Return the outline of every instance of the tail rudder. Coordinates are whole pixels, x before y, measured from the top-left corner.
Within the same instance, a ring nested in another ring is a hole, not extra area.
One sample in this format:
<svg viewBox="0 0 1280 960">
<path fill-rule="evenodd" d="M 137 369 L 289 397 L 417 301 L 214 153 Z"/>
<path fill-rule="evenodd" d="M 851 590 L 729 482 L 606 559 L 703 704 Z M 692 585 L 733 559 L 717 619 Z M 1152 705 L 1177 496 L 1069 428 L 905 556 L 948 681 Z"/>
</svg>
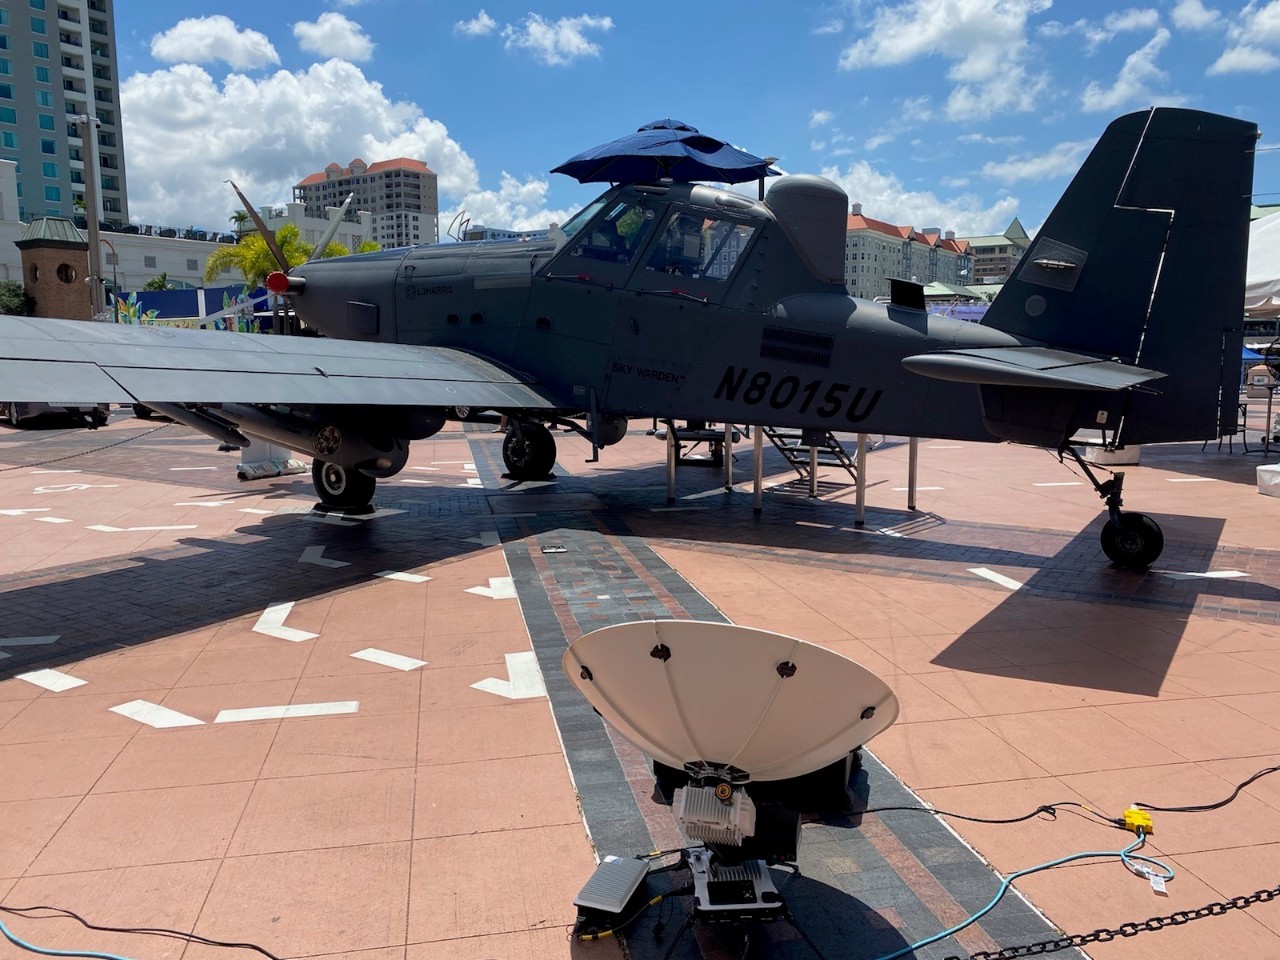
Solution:
<svg viewBox="0 0 1280 960">
<path fill-rule="evenodd" d="M 1234 428 L 1242 335 L 1242 309 L 1256 124 L 1229 117 L 1177 108 L 1156 108 L 1119 118 L 1108 126 L 987 314 L 983 324 L 1060 349 L 1110 358 L 1168 375 L 1154 386 L 1160 392 L 1124 393 L 1116 417 L 1106 424 L 1115 443 L 1135 443 L 1211 438 Z"/>
</svg>

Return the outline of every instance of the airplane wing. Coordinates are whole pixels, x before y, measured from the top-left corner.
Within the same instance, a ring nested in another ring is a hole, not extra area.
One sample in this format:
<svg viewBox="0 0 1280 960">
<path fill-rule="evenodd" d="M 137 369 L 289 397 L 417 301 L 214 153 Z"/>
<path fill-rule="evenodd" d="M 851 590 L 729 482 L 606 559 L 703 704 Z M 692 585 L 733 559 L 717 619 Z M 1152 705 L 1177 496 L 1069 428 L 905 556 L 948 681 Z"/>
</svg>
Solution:
<svg viewBox="0 0 1280 960">
<path fill-rule="evenodd" d="M 341 404 L 547 409 L 555 407 L 546 397 L 505 370 L 460 350 L 449 348 L 126 325 L 67 320 L 0 316 L 0 398 L 4 401 L 220 403 Z"/>
<path fill-rule="evenodd" d="M 1164 377 L 1163 373 L 1086 355 L 1044 347 L 991 347 L 940 351 L 906 357 L 902 361 L 903 366 L 914 373 L 938 379 L 968 383 L 1019 387 L 1068 388 L 1101 391 L 1118 391 Z"/>
</svg>

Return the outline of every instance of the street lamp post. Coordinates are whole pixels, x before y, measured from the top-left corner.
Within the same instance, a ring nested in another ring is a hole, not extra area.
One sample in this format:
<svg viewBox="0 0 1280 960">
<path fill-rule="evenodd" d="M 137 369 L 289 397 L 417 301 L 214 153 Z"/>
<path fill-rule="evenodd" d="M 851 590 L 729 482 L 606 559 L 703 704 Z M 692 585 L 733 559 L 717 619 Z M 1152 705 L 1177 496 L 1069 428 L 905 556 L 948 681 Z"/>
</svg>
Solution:
<svg viewBox="0 0 1280 960">
<path fill-rule="evenodd" d="M 96 139 L 95 132 L 101 123 L 96 117 L 86 114 L 75 116 L 74 122 L 84 146 L 86 170 L 85 183 L 85 205 L 89 252 L 89 274 L 86 281 L 89 285 L 91 319 L 96 319 L 104 312 L 100 258 L 99 235 L 98 182 Z"/>
<path fill-rule="evenodd" d="M 112 263 L 112 304 L 113 322 L 119 324 L 119 304 L 118 299 L 119 295 L 117 275 L 118 260 L 118 256 L 111 241 L 104 237 L 99 237 L 100 242 L 105 243 L 111 251 Z"/>
</svg>

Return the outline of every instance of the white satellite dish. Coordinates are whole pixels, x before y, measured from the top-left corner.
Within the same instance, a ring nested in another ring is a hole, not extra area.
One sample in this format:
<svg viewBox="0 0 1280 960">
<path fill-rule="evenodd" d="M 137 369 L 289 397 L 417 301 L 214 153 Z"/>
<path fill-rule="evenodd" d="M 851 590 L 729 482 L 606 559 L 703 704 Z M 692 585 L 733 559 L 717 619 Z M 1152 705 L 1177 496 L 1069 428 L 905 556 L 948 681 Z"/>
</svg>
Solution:
<svg viewBox="0 0 1280 960">
<path fill-rule="evenodd" d="M 562 664 L 568 678 L 612 726 L 649 756 L 680 770 L 688 763 L 737 768 L 755 781 L 781 780 L 803 775 L 833 764 L 892 724 L 899 714 L 897 698 L 885 682 L 851 659 L 805 641 L 749 627 L 694 621 L 644 621 L 602 628 L 580 638 L 566 650 Z"/>
</svg>

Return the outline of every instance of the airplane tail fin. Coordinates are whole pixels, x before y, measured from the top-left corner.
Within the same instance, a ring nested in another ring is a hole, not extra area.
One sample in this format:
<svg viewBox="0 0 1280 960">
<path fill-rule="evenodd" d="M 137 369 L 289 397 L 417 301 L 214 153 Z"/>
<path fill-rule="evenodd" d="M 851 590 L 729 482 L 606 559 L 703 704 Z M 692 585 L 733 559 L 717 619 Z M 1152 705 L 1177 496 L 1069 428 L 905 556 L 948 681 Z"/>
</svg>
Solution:
<svg viewBox="0 0 1280 960">
<path fill-rule="evenodd" d="M 1115 445 L 1213 438 L 1235 430 L 1243 332 L 1243 294 L 1257 125 L 1228 117 L 1185 109 L 1156 108 L 1112 121 L 1085 161 L 988 312 L 983 323 L 1044 347 L 1110 360 L 1166 375 L 1134 389 L 1074 392 L 987 382 L 981 387 L 987 426 L 1000 437 L 1056 445 L 1083 427 L 1101 427 L 1104 441 Z"/>
</svg>

